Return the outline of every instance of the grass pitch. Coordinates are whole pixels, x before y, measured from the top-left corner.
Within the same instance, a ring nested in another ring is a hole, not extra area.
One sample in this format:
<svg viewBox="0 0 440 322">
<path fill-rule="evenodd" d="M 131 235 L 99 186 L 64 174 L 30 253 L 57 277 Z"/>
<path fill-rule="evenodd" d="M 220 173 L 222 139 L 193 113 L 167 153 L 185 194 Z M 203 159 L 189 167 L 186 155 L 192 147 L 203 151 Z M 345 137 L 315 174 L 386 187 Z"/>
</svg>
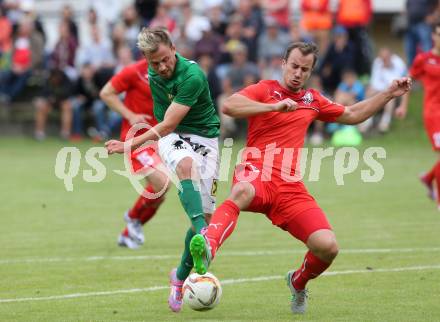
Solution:
<svg viewBox="0 0 440 322">
<path fill-rule="evenodd" d="M 122 158 L 113 156 L 102 161 L 107 169 L 106 178 L 100 183 L 87 183 L 82 178 L 82 170 L 91 169 L 84 160 L 85 151 L 93 145 L 87 142 L 78 145 L 82 153 L 79 175 L 73 179 L 73 192 L 66 191 L 63 182 L 54 175 L 55 158 L 59 149 L 68 144 L 53 139 L 43 143 L 21 138 L 0 138 L 0 193 L 0 321 L 326 321 L 440 321 L 440 214 L 433 203 L 428 200 L 416 177 L 420 171 L 428 169 L 435 160 L 422 128 L 419 95 L 413 98 L 411 115 L 405 122 L 396 122 L 390 134 L 365 141 L 361 151 L 370 146 L 383 146 L 388 157 L 381 161 L 386 175 L 380 183 L 362 183 L 361 176 L 362 164 L 355 172 L 344 177 L 345 185 L 340 187 L 335 182 L 332 159 L 324 159 L 319 182 L 305 182 L 309 189 L 326 213 L 336 233 L 342 250 L 326 276 L 310 282 L 309 311 L 303 316 L 292 316 L 289 309 L 289 292 L 282 278 L 285 272 L 300 265 L 305 249 L 302 244 L 272 225 L 263 215 L 242 213 L 236 231 L 219 252 L 210 270 L 224 283 L 222 300 L 218 307 L 208 312 L 196 312 L 186 308 L 179 314 L 172 314 L 167 307 L 169 269 L 177 265 L 188 223 L 173 189 L 157 215 L 145 228 L 146 244 L 136 252 L 116 247 L 116 238 L 123 226 L 122 214 L 135 200 L 136 194 L 127 180 L 112 171 L 123 168 Z M 220 183 L 218 201 L 223 201 L 229 190 L 229 183 Z"/>
</svg>

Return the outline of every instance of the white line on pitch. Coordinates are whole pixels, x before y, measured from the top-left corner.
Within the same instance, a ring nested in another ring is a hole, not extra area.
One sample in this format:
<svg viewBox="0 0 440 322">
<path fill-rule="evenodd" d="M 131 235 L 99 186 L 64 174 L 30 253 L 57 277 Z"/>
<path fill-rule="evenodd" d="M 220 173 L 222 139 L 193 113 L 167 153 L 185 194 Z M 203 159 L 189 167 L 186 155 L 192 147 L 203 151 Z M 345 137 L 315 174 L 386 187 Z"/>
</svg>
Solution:
<svg viewBox="0 0 440 322">
<path fill-rule="evenodd" d="M 58 295 L 43 297 L 30 297 L 24 298 L 0 299 L 0 303 L 14 303 L 19 302 L 42 301 L 46 301 L 68 299 L 84 297 L 89 297 L 104 296 L 133 293 L 146 292 L 150 292 L 168 289 L 170 286 L 154 286 L 152 287 L 121 290 L 107 291 L 81 293 L 77 293 L 62 295 Z M 428 266 L 415 266 L 391 268 L 383 268 L 367 270 L 353 270 L 335 271 L 325 272 L 322 276 L 330 276 L 352 274 L 397 272 L 414 271 L 435 270 L 440 269 L 440 265 L 432 265 Z M 276 275 L 272 276 L 263 276 L 251 278 L 225 279 L 220 282 L 224 285 L 254 282 L 258 282 L 282 279 L 285 276 Z"/>
<path fill-rule="evenodd" d="M 0 260 L 0 265 L 5 264 L 31 263 L 69 262 L 76 261 L 91 261 L 114 260 L 118 261 L 137 260 L 160 260 L 177 259 L 181 257 L 180 255 L 134 255 L 130 256 L 105 256 L 73 257 L 32 258 L 12 259 L 4 259 Z M 402 253 L 425 252 L 439 252 L 440 248 L 431 248 L 395 248 L 349 249 L 344 249 L 340 250 L 340 253 L 345 254 L 390 253 Z M 301 254 L 305 253 L 305 249 L 294 249 L 290 250 L 270 250 L 234 252 L 233 251 L 220 253 L 222 257 L 245 256 L 266 256 L 292 254 Z"/>
</svg>

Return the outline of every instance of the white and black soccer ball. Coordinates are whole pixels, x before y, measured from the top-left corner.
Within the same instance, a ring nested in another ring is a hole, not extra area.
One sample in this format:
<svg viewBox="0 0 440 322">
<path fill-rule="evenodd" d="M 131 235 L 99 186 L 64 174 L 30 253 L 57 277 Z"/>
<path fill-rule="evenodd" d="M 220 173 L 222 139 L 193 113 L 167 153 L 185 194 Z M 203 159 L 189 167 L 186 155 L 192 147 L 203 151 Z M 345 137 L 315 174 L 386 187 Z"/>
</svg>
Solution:
<svg viewBox="0 0 440 322">
<path fill-rule="evenodd" d="M 201 311 L 213 309 L 219 303 L 222 293 L 222 288 L 218 279 L 211 273 L 207 272 L 206 274 L 202 275 L 196 273 L 192 273 L 185 281 L 183 285 L 183 302 L 187 305 L 194 310 Z"/>
</svg>

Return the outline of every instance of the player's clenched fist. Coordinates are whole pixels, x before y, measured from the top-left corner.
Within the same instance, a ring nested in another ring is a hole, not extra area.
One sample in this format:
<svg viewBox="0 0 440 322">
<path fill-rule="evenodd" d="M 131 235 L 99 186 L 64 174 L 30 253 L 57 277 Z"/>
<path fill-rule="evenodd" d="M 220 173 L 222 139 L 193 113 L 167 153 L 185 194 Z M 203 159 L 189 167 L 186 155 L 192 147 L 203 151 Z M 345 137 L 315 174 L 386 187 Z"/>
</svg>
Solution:
<svg viewBox="0 0 440 322">
<path fill-rule="evenodd" d="M 411 78 L 407 77 L 402 77 L 402 78 L 394 80 L 388 89 L 389 94 L 393 97 L 397 97 L 402 95 L 409 91 L 410 90 L 412 85 L 412 81 Z"/>
<path fill-rule="evenodd" d="M 118 153 L 123 153 L 124 151 L 124 142 L 123 142 L 116 140 L 110 140 L 106 142 L 105 141 L 105 146 L 109 154 Z"/>
<path fill-rule="evenodd" d="M 293 100 L 289 98 L 287 98 L 273 105 L 273 111 L 284 112 L 288 112 L 296 110 L 296 109 L 298 106 L 298 104 Z"/>
</svg>

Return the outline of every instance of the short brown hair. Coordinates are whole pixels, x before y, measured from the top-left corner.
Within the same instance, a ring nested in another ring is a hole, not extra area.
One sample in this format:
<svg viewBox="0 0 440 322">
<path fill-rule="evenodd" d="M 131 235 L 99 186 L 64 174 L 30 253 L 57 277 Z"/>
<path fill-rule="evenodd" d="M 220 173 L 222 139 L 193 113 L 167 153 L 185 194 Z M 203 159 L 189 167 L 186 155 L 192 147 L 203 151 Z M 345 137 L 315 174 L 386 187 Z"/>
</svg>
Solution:
<svg viewBox="0 0 440 322">
<path fill-rule="evenodd" d="M 170 34 L 165 28 L 161 27 L 148 28 L 144 27 L 141 31 L 138 36 L 137 46 L 141 52 L 149 54 L 157 51 L 160 43 L 162 43 L 171 47 L 173 45 Z"/>
<path fill-rule="evenodd" d="M 302 55 L 306 56 L 310 54 L 313 54 L 314 59 L 312 68 L 313 67 L 314 67 L 317 61 L 318 57 L 318 48 L 316 44 L 312 42 L 292 42 L 287 48 L 283 57 L 285 61 L 287 61 L 290 54 L 293 49 L 299 49 L 302 54 Z"/>
</svg>

